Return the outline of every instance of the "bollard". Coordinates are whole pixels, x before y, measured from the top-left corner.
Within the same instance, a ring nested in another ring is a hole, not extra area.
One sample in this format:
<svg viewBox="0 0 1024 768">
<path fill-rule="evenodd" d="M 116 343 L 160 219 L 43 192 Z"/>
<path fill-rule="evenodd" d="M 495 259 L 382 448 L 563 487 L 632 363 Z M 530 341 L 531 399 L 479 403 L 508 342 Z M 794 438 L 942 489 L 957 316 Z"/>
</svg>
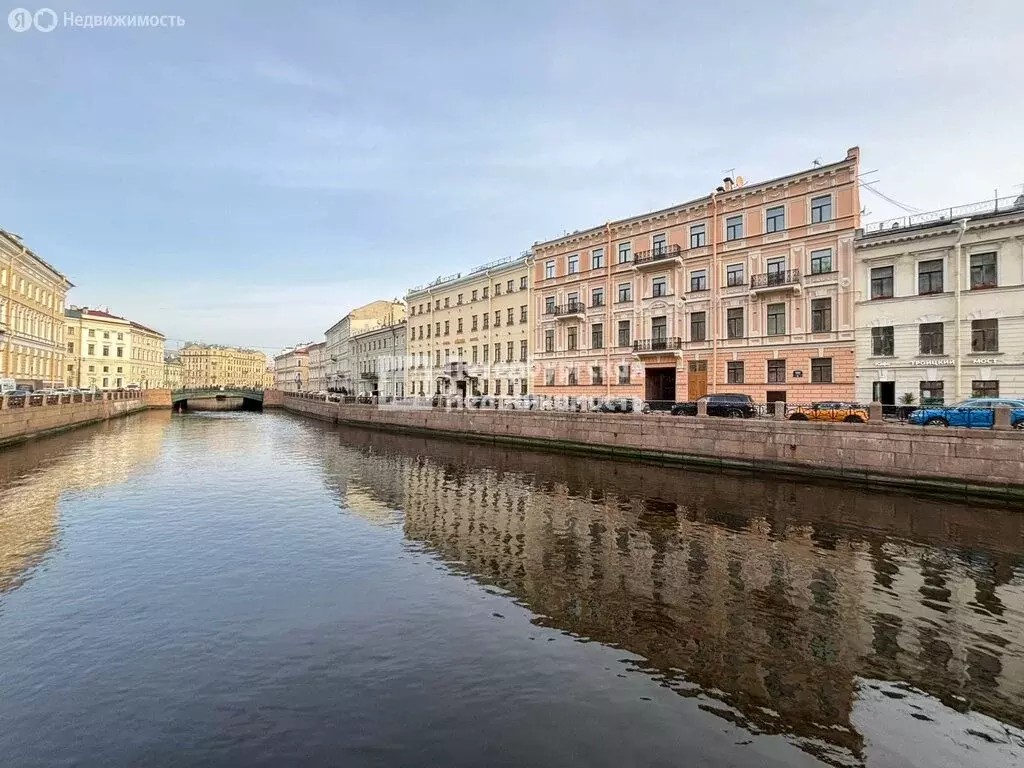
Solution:
<svg viewBox="0 0 1024 768">
<path fill-rule="evenodd" d="M 994 409 L 994 416 L 993 428 L 997 430 L 1008 430 L 1012 428 L 1011 423 L 1011 416 L 1012 410 L 1010 406 L 1006 405 L 997 405 Z"/>
<path fill-rule="evenodd" d="M 881 402 L 874 401 L 869 404 L 869 423 L 881 423 L 883 420 L 883 406 Z"/>
<path fill-rule="evenodd" d="M 707 400 L 703 398 L 697 400 L 697 417 L 707 417 Z"/>
<path fill-rule="evenodd" d="M 775 401 L 773 404 L 773 416 L 775 420 L 785 420 L 786 412 L 786 405 L 785 401 Z"/>
</svg>

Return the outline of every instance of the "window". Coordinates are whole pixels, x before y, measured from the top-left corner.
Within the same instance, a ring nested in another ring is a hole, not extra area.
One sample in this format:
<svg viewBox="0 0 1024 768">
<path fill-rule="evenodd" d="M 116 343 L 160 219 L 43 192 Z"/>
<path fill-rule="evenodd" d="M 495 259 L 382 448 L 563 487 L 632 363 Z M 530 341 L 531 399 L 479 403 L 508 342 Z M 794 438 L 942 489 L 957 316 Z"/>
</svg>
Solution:
<svg viewBox="0 0 1024 768">
<path fill-rule="evenodd" d="M 618 347 L 627 347 L 631 345 L 631 325 L 629 320 L 620 320 L 618 323 Z"/>
<path fill-rule="evenodd" d="M 666 316 L 658 316 L 651 319 L 651 334 L 652 340 L 663 342 L 665 342 L 667 338 L 667 320 Z"/>
<path fill-rule="evenodd" d="M 523 324 L 527 323 L 528 309 L 527 305 L 522 305 L 520 308 L 520 318 L 519 323 Z"/>
<path fill-rule="evenodd" d="M 786 360 L 782 359 L 773 359 L 768 360 L 767 375 L 767 379 L 768 383 L 785 383 L 786 379 Z"/>
<path fill-rule="evenodd" d="M 501 327 L 501 311 L 497 309 L 494 313 L 494 322 L 493 324 L 495 328 Z"/>
<path fill-rule="evenodd" d="M 446 320 L 445 322 L 444 320 L 444 335 L 446 336 L 450 334 L 450 321 Z"/>
<path fill-rule="evenodd" d="M 110 333 L 105 331 L 103 334 L 103 338 L 105 339 L 109 339 L 110 337 Z"/>
<path fill-rule="evenodd" d="M 652 241 L 652 252 L 657 255 L 664 254 L 667 248 L 667 236 L 664 234 L 658 234 L 653 236 Z"/>
<path fill-rule="evenodd" d="M 545 273 L 544 275 L 545 279 L 550 279 L 555 277 L 555 261 L 549 261 L 545 263 Z"/>
<path fill-rule="evenodd" d="M 478 300 L 478 292 L 477 290 L 473 290 L 471 294 L 471 301 L 475 302 L 476 301 Z"/>
<path fill-rule="evenodd" d="M 514 341 L 508 341 L 506 351 L 506 359 L 508 362 L 512 362 L 514 358 Z"/>
<path fill-rule="evenodd" d="M 483 385 L 482 394 L 486 396 L 489 392 L 489 380 L 485 379 L 483 381 Z"/>
<path fill-rule="evenodd" d="M 506 288 L 506 292 L 511 294 L 514 290 L 514 280 L 511 279 L 507 281 Z"/>
<path fill-rule="evenodd" d="M 667 281 L 665 277 L 658 277 L 653 279 L 652 284 L 652 297 L 663 297 L 668 295 L 667 288 Z"/>
<path fill-rule="evenodd" d="M 618 285 L 618 296 L 617 301 L 620 303 L 631 301 L 631 295 L 632 283 L 624 283 Z"/>
<path fill-rule="evenodd" d="M 604 266 L 604 252 L 603 248 L 599 248 L 592 251 L 591 266 L 593 270 Z"/>
<path fill-rule="evenodd" d="M 813 224 L 826 222 L 832 220 L 832 201 L 831 194 L 817 197 L 811 199 L 811 223 Z"/>
<path fill-rule="evenodd" d="M 700 224 L 691 225 L 690 230 L 690 248 L 704 247 L 706 244 L 706 227 L 704 223 Z"/>
<path fill-rule="evenodd" d="M 520 343 L 520 362 L 527 362 L 528 354 L 528 345 L 526 340 L 522 340 Z"/>
<path fill-rule="evenodd" d="M 569 368 L 567 376 L 567 385 L 577 385 L 578 383 L 576 369 L 574 368 Z"/>
<path fill-rule="evenodd" d="M 832 358 L 811 358 L 811 379 L 812 383 L 832 383 L 833 379 Z"/>
<path fill-rule="evenodd" d="M 520 279 L 520 290 L 526 290 L 527 288 L 527 277 L 523 275 Z"/>
<path fill-rule="evenodd" d="M 471 331 L 478 331 L 478 316 L 474 314 L 471 318 Z"/>
<path fill-rule="evenodd" d="M 894 353 L 894 326 L 885 326 L 883 327 L 873 327 L 871 331 L 872 347 L 872 356 L 892 356 Z"/>
<path fill-rule="evenodd" d="M 811 251 L 810 255 L 811 269 L 811 274 L 825 274 L 833 271 L 832 262 L 832 253 L 831 249 L 824 249 L 820 250 Z"/>
<path fill-rule="evenodd" d="M 943 336 L 944 327 L 942 322 L 937 323 L 927 323 L 919 325 L 919 348 L 920 354 L 937 355 L 943 354 L 944 341 Z"/>
<path fill-rule="evenodd" d="M 592 292 L 592 300 L 591 305 L 594 307 L 599 307 L 604 305 L 604 293 L 603 288 L 595 288 Z"/>
<path fill-rule="evenodd" d="M 93 329 L 88 329 L 88 334 L 87 332 L 88 337 L 95 337 L 95 330 Z"/>
<path fill-rule="evenodd" d="M 876 267 L 871 270 L 871 298 L 876 299 L 889 298 L 893 297 L 893 279 L 894 269 L 891 265 L 886 267 Z"/>
<path fill-rule="evenodd" d="M 771 336 L 784 335 L 786 332 L 786 305 L 783 303 L 775 303 L 767 306 L 767 335 Z"/>
<path fill-rule="evenodd" d="M 549 329 L 545 331 L 545 352 L 554 352 L 554 329 Z"/>
<path fill-rule="evenodd" d="M 483 288 L 482 289 L 482 294 L 481 298 L 486 300 L 489 296 L 489 287 L 485 287 Z"/>
<path fill-rule="evenodd" d="M 102 351 L 103 356 L 109 356 L 110 352 L 110 348 L 108 345 L 104 345 Z"/>
<path fill-rule="evenodd" d="M 109 366 L 103 366 L 103 372 L 105 373 L 109 373 L 110 369 Z"/>
<path fill-rule="evenodd" d="M 67 345 L 67 350 L 70 354 L 74 352 L 74 342 L 68 342 Z"/>
<path fill-rule="evenodd" d="M 494 379 L 494 395 L 501 395 L 501 379 Z"/>
<path fill-rule="evenodd" d="M 919 295 L 923 295 L 939 293 L 943 293 L 943 259 L 920 262 L 918 265 L 918 291 Z"/>
<path fill-rule="evenodd" d="M 545 384 L 548 386 L 553 386 L 555 383 L 555 373 L 554 369 L 547 369 L 545 372 Z"/>
<path fill-rule="evenodd" d="M 471 349 L 471 361 L 474 365 L 478 363 L 478 347 L 474 345 Z"/>
<path fill-rule="evenodd" d="M 972 380 L 972 397 L 999 398 L 999 381 L 995 380 Z"/>
<path fill-rule="evenodd" d="M 461 334 L 462 332 L 463 334 L 463 317 L 462 319 L 461 317 L 457 319 L 457 333 Z"/>
<path fill-rule="evenodd" d="M 545 314 L 554 314 L 555 310 L 555 296 L 550 296 L 545 298 Z"/>
<path fill-rule="evenodd" d="M 742 215 L 737 215 L 726 218 L 726 240 L 731 241 L 743 238 L 743 219 Z"/>
<path fill-rule="evenodd" d="M 695 312 L 690 314 L 690 341 L 705 341 L 706 337 L 706 312 Z"/>
<path fill-rule="evenodd" d="M 832 302 L 831 298 L 822 298 L 820 299 L 812 299 L 811 306 L 811 322 L 812 332 L 828 332 L 832 330 Z"/>
<path fill-rule="evenodd" d="M 575 274 L 579 272 L 579 254 L 574 254 L 569 256 L 568 261 L 568 274 Z"/>
<path fill-rule="evenodd" d="M 514 325 L 514 308 L 511 307 L 507 309 L 506 325 Z"/>
<path fill-rule="evenodd" d="M 457 305 L 459 305 L 463 304 L 463 294 L 461 293 L 457 295 Z"/>
<path fill-rule="evenodd" d="M 620 264 L 629 262 L 632 260 L 631 249 L 631 243 L 628 242 L 618 244 L 618 263 Z"/>
<path fill-rule="evenodd" d="M 630 364 L 620 364 L 618 367 L 618 383 L 621 385 L 628 385 L 630 382 Z"/>
<path fill-rule="evenodd" d="M 744 365 L 742 361 L 731 361 L 727 363 L 727 383 L 734 384 L 742 384 L 744 381 Z"/>
<path fill-rule="evenodd" d="M 727 266 L 727 286 L 739 286 L 744 284 L 744 264 L 733 264 Z"/>
<path fill-rule="evenodd" d="M 494 296 L 496 297 L 501 295 L 501 283 L 495 283 L 494 288 Z"/>
<path fill-rule="evenodd" d="M 494 362 L 496 363 L 501 362 L 501 343 L 494 343 Z"/>
<path fill-rule="evenodd" d="M 490 326 L 490 314 L 485 312 L 482 316 L 482 330 L 487 330 Z"/>
<path fill-rule="evenodd" d="M 441 334 L 441 323 L 436 321 L 435 326 L 434 335 L 436 336 L 440 336 Z"/>
<path fill-rule="evenodd" d="M 744 337 L 744 309 L 741 307 L 727 309 L 727 338 L 735 339 Z"/>
<path fill-rule="evenodd" d="M 998 283 L 997 278 L 997 258 L 995 253 L 971 254 L 970 263 L 970 286 L 972 290 L 996 287 Z"/>
<path fill-rule="evenodd" d="M 594 385 L 599 385 L 603 384 L 603 380 L 602 369 L 600 366 L 591 366 L 591 383 Z"/>
<path fill-rule="evenodd" d="M 449 308 L 449 299 L 450 298 L 446 297 L 444 299 L 444 306 L 445 308 Z"/>
<path fill-rule="evenodd" d="M 116 350 L 116 356 L 119 357 L 123 357 L 124 355 L 124 348 L 122 347 L 117 347 Z"/>
<path fill-rule="evenodd" d="M 920 394 L 919 401 L 921 406 L 930 405 L 939 405 L 944 403 L 944 382 L 940 381 L 920 381 L 920 386 L 919 390 Z"/>
<path fill-rule="evenodd" d="M 489 363 L 490 357 L 490 344 L 486 344 L 482 346 L 482 361 L 485 365 Z"/>
<path fill-rule="evenodd" d="M 707 277 L 705 269 L 690 273 L 690 291 L 693 292 L 707 290 Z"/>
<path fill-rule="evenodd" d="M 766 210 L 766 233 L 771 233 L 780 232 L 785 230 L 785 206 L 776 206 Z"/>
<path fill-rule="evenodd" d="M 972 329 L 971 346 L 972 352 L 998 352 L 998 319 L 989 319 L 987 320 L 976 320 L 972 321 Z"/>
<path fill-rule="evenodd" d="M 604 347 L 603 338 L 603 324 L 598 323 L 593 325 L 592 326 L 592 338 L 591 349 L 601 349 Z"/>
</svg>

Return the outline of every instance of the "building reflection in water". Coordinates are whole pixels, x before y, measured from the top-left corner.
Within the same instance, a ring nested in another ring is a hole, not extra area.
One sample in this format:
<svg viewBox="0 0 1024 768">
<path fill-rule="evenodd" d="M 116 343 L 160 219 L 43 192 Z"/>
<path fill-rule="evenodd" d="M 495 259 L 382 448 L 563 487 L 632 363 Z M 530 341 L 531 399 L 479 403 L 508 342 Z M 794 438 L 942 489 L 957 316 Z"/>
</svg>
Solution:
<svg viewBox="0 0 1024 768">
<path fill-rule="evenodd" d="M 57 542 L 59 534 L 58 502 L 63 494 L 85 491 L 120 482 L 159 455 L 164 431 L 170 420 L 170 413 L 150 411 L 144 413 L 110 421 L 23 444 L 0 452 L 0 595 L 22 584 L 31 570 Z"/>
<path fill-rule="evenodd" d="M 851 716 L 868 680 L 924 691 L 953 711 L 980 713 L 1017 729 L 1024 725 L 1024 517 L 1017 512 L 823 486 L 758 480 L 745 476 L 701 473 L 342 429 L 337 445 L 324 448 L 325 470 L 349 508 L 373 520 L 403 521 L 405 534 L 477 580 L 501 587 L 536 615 L 535 622 L 632 652 L 643 659 L 634 664 L 705 709 L 757 733 L 782 734 L 833 765 L 863 764 L 866 738 Z M 883 701 L 909 695 L 883 689 Z"/>
</svg>

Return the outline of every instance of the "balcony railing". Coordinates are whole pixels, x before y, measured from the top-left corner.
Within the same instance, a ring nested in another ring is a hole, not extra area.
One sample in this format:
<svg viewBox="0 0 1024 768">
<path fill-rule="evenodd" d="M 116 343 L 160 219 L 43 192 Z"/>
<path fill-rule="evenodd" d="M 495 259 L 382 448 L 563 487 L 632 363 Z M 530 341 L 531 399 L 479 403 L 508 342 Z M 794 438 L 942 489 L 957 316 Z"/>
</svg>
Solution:
<svg viewBox="0 0 1024 768">
<path fill-rule="evenodd" d="M 585 305 L 580 300 L 559 305 L 548 305 L 545 309 L 545 314 L 555 316 L 577 314 L 583 313 Z"/>
<path fill-rule="evenodd" d="M 634 255 L 633 261 L 634 265 L 641 265 L 659 261 L 664 259 L 681 257 L 682 253 L 682 248 L 678 245 L 666 245 L 646 251 L 638 252 Z"/>
<path fill-rule="evenodd" d="M 869 224 L 864 227 L 864 233 L 873 233 L 888 230 L 895 230 L 953 222 L 965 218 L 982 216 L 1024 209 L 1024 195 L 998 198 L 955 207 L 911 215 Z"/>
<path fill-rule="evenodd" d="M 783 271 L 758 274 L 751 277 L 751 288 L 755 289 L 782 286 L 794 285 L 800 283 L 800 270 L 796 269 L 792 269 Z"/>
<path fill-rule="evenodd" d="M 683 340 L 679 337 L 667 337 L 663 338 L 638 339 L 633 342 L 633 353 L 671 351 L 683 349 Z"/>
</svg>

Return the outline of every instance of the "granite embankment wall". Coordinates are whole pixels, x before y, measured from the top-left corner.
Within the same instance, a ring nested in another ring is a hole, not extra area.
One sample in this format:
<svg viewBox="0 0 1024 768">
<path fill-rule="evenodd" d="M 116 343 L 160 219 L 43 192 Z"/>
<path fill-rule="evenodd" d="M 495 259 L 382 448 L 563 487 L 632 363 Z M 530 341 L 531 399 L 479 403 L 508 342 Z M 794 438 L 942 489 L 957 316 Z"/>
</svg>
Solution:
<svg viewBox="0 0 1024 768">
<path fill-rule="evenodd" d="M 152 408 L 171 408 L 170 390 L 148 390 L 144 392 L 114 392 L 95 395 L 34 396 L 27 398 L 0 398 L 0 448 L 29 439 Z"/>
<path fill-rule="evenodd" d="M 494 410 L 403 410 L 367 405 L 342 405 L 284 395 L 284 409 L 327 421 L 379 429 L 499 443 L 514 443 L 539 448 L 680 465 L 745 470 L 761 474 L 788 474 L 967 496 L 998 497 L 1024 503 L 1024 434 L 1015 431 L 926 428 L 897 424 L 834 424 L 763 419 L 747 420 L 659 415 L 533 412 Z"/>
</svg>

